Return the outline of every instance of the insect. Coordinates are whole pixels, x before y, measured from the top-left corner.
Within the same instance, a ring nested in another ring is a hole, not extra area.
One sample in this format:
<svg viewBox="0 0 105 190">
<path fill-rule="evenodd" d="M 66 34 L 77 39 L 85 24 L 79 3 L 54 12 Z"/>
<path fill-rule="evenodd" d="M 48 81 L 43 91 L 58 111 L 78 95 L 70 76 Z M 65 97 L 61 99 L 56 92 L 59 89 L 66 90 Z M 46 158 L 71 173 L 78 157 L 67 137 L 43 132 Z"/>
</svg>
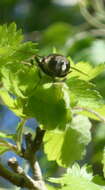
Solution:
<svg viewBox="0 0 105 190">
<path fill-rule="evenodd" d="M 35 56 L 35 60 L 38 64 L 38 65 L 44 73 L 45 73 L 50 76 L 54 78 L 55 77 L 64 77 L 66 76 L 71 72 L 70 69 L 73 69 L 81 73 L 86 75 L 85 73 L 79 70 L 78 69 L 71 66 L 70 65 L 70 61 L 64 56 L 60 54 L 50 54 L 50 55 L 43 57 L 39 56 Z"/>
</svg>

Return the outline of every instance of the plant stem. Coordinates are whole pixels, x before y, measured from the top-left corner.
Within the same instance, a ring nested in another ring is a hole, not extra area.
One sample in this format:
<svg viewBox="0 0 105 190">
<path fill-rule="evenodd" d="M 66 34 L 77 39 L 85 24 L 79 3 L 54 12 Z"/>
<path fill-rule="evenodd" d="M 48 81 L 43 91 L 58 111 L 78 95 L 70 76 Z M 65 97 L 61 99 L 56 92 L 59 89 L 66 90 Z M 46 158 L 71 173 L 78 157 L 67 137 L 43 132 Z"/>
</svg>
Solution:
<svg viewBox="0 0 105 190">
<path fill-rule="evenodd" d="M 36 155 L 35 155 L 38 150 L 40 149 L 42 142 L 45 131 L 45 130 L 40 129 L 40 127 L 37 127 L 36 132 L 35 139 L 34 137 L 33 141 L 31 137 L 33 137 L 29 134 L 26 135 L 26 149 L 24 153 L 23 151 L 23 158 L 27 160 L 29 163 L 32 170 L 33 176 L 33 178 L 34 180 L 39 182 L 40 184 L 41 189 L 43 190 L 47 190 L 47 189 L 44 182 L 42 175 L 41 169 L 37 160 L 36 159 Z"/>
<path fill-rule="evenodd" d="M 14 145 L 13 144 L 8 142 L 3 139 L 0 139 L 0 145 L 6 146 L 8 149 L 9 150 L 11 150 L 16 153 L 18 152 L 17 147 L 18 146 Z"/>
<path fill-rule="evenodd" d="M 10 171 L 1 164 L 0 165 L 0 176 L 4 178 L 15 185 L 22 187 L 25 187 L 30 189 L 31 190 L 43 190 L 39 188 L 37 182 L 36 182 L 33 180 L 28 176 L 22 173 L 23 174 L 18 174 L 14 172 L 12 172 Z"/>
<path fill-rule="evenodd" d="M 27 119 L 22 119 L 19 124 L 16 132 L 16 140 L 18 151 L 21 152 L 22 139 L 23 133 L 23 128 L 25 124 L 26 120 Z"/>
<path fill-rule="evenodd" d="M 32 170 L 33 174 L 33 178 L 26 174 L 21 166 L 20 167 L 16 159 L 17 158 L 13 158 L 9 159 L 8 164 L 11 168 L 13 171 L 13 172 L 4 167 L 1 163 L 0 166 L 0 176 L 11 182 L 11 183 L 20 187 L 24 187 L 30 190 L 47 190 L 47 188 L 43 179 L 41 171 L 39 164 L 36 160 L 36 158 L 35 153 L 39 150 L 42 143 L 43 135 L 44 137 L 45 130 L 42 130 L 38 127 L 36 131 L 36 135 L 34 139 L 32 141 L 31 136 L 32 135 L 28 135 L 27 143 L 26 147 L 27 146 L 25 151 L 23 155 L 22 152 L 19 152 L 17 150 L 13 149 L 13 151 L 18 152 L 17 155 L 18 154 L 28 161 Z M 17 137 L 17 144 L 21 151 L 21 147 L 22 137 L 23 128 L 25 121 L 26 120 L 22 120 L 19 124 L 17 132 L 18 132 Z M 4 141 L 1 142 L 4 143 Z M 10 146 L 9 144 L 8 146 Z M 14 146 L 12 147 L 14 148 Z"/>
</svg>

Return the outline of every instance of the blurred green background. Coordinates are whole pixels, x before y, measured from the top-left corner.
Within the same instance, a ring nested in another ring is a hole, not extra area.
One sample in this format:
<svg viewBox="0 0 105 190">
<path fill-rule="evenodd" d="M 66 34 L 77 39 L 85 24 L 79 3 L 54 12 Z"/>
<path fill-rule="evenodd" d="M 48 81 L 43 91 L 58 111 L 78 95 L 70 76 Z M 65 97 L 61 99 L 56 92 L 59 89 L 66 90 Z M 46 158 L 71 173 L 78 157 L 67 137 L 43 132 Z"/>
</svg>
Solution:
<svg viewBox="0 0 105 190">
<path fill-rule="evenodd" d="M 0 24 L 16 22 L 18 28 L 22 28 L 24 35 L 24 41 L 31 40 L 38 43 L 39 51 L 39 55 L 47 55 L 53 51 L 53 47 L 57 49 L 57 52 L 61 53 L 66 56 L 71 56 L 75 63 L 82 61 L 86 61 L 94 66 L 105 62 L 105 0 L 41 0 L 0 0 Z M 97 122 L 93 122 L 93 126 L 92 130 L 93 140 L 87 149 L 87 153 L 86 157 L 80 164 L 86 163 L 86 162 L 93 165 L 94 173 L 103 175 L 101 162 L 102 156 L 102 151 L 105 145 L 105 125 Z M 11 132 L 15 132 L 15 127 L 19 120 L 15 115 L 6 108 L 0 104 L 0 130 Z M 48 176 L 58 175 L 62 170 L 61 168 L 57 168 L 56 162 L 47 163 L 46 157 L 41 153 L 39 156 L 42 169 L 44 175 L 50 175 Z M 105 99 L 105 71 L 93 81 L 97 84 L 97 88 Z M 19 188 L 12 186 L 4 180 L 0 180 L 0 186 L 2 190 L 3 186 L 6 189 L 12 189 L 14 190 Z M 10 152 L 1 157 L 1 161 L 6 164 L 7 159 L 12 156 Z M 29 125 L 34 125 L 35 127 L 35 122 L 29 120 Z"/>
</svg>

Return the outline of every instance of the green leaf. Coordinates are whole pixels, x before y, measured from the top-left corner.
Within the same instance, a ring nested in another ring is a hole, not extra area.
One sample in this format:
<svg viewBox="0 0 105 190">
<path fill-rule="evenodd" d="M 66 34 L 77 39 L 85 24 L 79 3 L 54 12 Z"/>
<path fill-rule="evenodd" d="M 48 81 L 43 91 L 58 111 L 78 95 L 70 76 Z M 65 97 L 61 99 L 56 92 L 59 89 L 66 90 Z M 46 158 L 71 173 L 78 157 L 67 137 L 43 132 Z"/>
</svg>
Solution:
<svg viewBox="0 0 105 190">
<path fill-rule="evenodd" d="M 21 31 L 19 30 L 17 30 L 16 25 L 17 24 L 13 23 L 9 25 L 10 26 L 4 25 L 0 26 L 0 67 L 8 63 L 15 65 L 14 61 L 20 63 L 18 62 L 24 61 L 31 58 L 29 57 L 31 57 L 36 54 L 37 50 L 36 45 L 36 43 L 30 42 L 21 43 L 23 40 L 23 36 Z"/>
<path fill-rule="evenodd" d="M 20 44 L 23 39 L 23 36 L 20 30 L 17 31 L 16 26 L 16 24 L 14 23 L 10 24 L 9 26 L 5 25 L 0 26 L 0 65 L 2 65 L 2 60 L 5 60 L 6 61 L 11 54 L 17 50 L 15 49 L 18 49 Z M 4 61 L 3 63 L 5 63 Z"/>
<path fill-rule="evenodd" d="M 59 178 L 49 178 L 49 180 L 50 182 L 59 183 L 63 186 L 64 185 L 68 185 L 70 182 L 70 176 L 79 177 L 86 179 L 90 181 L 92 181 L 93 177 L 94 177 L 93 174 L 91 166 L 89 166 L 85 165 L 80 168 L 80 167 L 78 163 L 75 163 L 72 165 L 73 166 L 67 169 L 67 173 L 63 174 L 63 176 Z"/>
<path fill-rule="evenodd" d="M 16 98 L 18 99 L 16 99 L 12 98 L 8 93 L 6 90 L 2 89 L 0 91 L 0 96 L 2 99 L 2 100 L 6 106 L 18 116 L 22 117 L 26 117 L 26 115 L 24 115 L 23 110 L 23 104 L 24 104 L 21 99 Z"/>
<path fill-rule="evenodd" d="M 14 84 L 14 88 L 18 87 L 16 88 L 19 90 L 19 94 L 16 94 L 21 97 L 21 93 L 23 98 L 23 96 L 26 97 L 32 96 L 32 93 L 33 95 L 35 89 L 37 86 L 38 85 L 39 85 L 40 80 L 39 73 L 37 69 L 37 67 L 36 69 L 34 65 L 34 67 L 32 66 L 33 67 L 28 68 L 30 67 L 24 67 L 23 70 L 21 69 L 17 72 L 15 76 L 13 75 L 12 75 L 15 82 Z"/>
<path fill-rule="evenodd" d="M 82 181 L 80 180 L 82 179 L 77 179 L 71 177 L 70 181 L 71 180 L 72 180 L 71 184 L 68 186 L 60 188 L 59 190 L 76 190 L 78 187 L 78 190 L 85 190 L 83 189 L 88 190 L 105 190 L 95 184 L 90 182 L 90 183 L 87 181 L 86 180 Z M 76 183 L 75 182 L 76 179 Z M 74 182 L 74 186 L 73 184 Z"/>
<path fill-rule="evenodd" d="M 42 126 L 46 129 L 51 129 L 58 128 L 63 129 L 67 126 L 65 125 L 71 121 L 71 114 L 70 103 L 70 99 L 68 89 L 64 82 L 57 82 L 55 83 L 46 83 L 38 85 L 36 89 L 35 90 L 34 95 L 31 97 L 27 103 L 27 110 L 25 107 L 25 110 L 28 114 L 29 112 L 29 117 L 35 117 Z"/>
<path fill-rule="evenodd" d="M 92 119 L 102 121 L 100 122 L 105 122 L 105 105 L 100 106 L 102 107 L 91 109 L 84 107 L 79 107 L 81 108 L 77 107 L 75 110 L 74 108 L 74 114 L 81 114 L 86 116 Z"/>
<path fill-rule="evenodd" d="M 48 184 L 46 184 L 47 189 L 50 190 L 58 190 L 58 188 L 50 185 Z"/>
<path fill-rule="evenodd" d="M 77 77 L 82 80 L 89 81 L 95 78 L 100 74 L 103 72 L 104 72 L 105 68 L 105 63 L 101 64 L 100 64 L 96 66 L 95 67 L 87 62 L 79 62 L 76 64 L 75 65 L 72 61 L 71 63 L 71 67 L 74 67 L 75 69 L 72 69 L 72 71 L 69 76 L 69 78 L 73 77 Z M 83 72 L 83 73 L 80 72 L 75 70 L 76 68 L 77 69 Z"/>
<path fill-rule="evenodd" d="M 20 44 L 20 43 L 23 39 L 23 36 L 21 30 L 18 30 L 17 32 L 17 28 L 15 23 L 13 23 L 8 26 L 5 24 L 0 26 L 0 37 L 1 35 L 0 42 L 0 46 L 4 47 L 8 47 L 8 45 L 10 45 L 15 47 Z"/>
<path fill-rule="evenodd" d="M 64 167 L 67 167 L 75 161 L 78 160 L 82 159 L 86 151 L 86 145 L 90 142 L 91 138 L 90 130 L 91 126 L 91 124 L 87 117 L 81 116 L 76 116 L 75 118 L 74 116 L 72 123 L 68 125 L 65 131 L 61 131 L 57 130 L 47 131 L 44 137 L 44 150 L 47 155 L 48 160 L 56 160 L 58 164 Z M 75 150 L 74 148 L 75 146 Z"/>
<path fill-rule="evenodd" d="M 1 71 L 2 77 L 2 81 L 4 88 L 14 95 L 19 97 L 24 98 L 28 96 L 32 95 L 33 91 L 35 87 L 38 83 L 40 79 L 39 75 L 38 70 L 35 66 L 30 66 L 18 64 L 12 65 L 13 64 L 8 64 L 2 68 Z"/>
<path fill-rule="evenodd" d="M 14 23 L 8 26 L 6 25 L 0 26 L 0 35 L 1 33 L 0 40 L 0 68 L 1 66 L 0 73 L 1 79 L 3 84 L 2 84 L 4 88 L 14 95 L 18 96 L 22 98 L 29 95 L 30 94 L 30 90 L 32 91 L 35 86 L 36 79 L 38 76 L 36 73 L 36 67 L 34 66 L 31 67 L 31 63 L 30 65 L 29 60 L 33 55 L 35 55 L 37 51 L 35 43 L 29 42 L 21 43 L 23 39 L 23 37 L 21 33 L 21 31 L 16 29 L 16 25 Z M 30 81 L 29 79 L 30 77 Z"/>
<path fill-rule="evenodd" d="M 71 169 L 70 167 L 69 169 L 68 169 L 66 174 L 63 174 L 65 175 L 59 178 L 55 178 L 55 179 L 53 178 L 49 180 L 50 182 L 57 183 L 61 185 L 61 189 L 60 187 L 59 190 L 85 190 L 83 189 L 88 190 L 104 190 L 104 187 L 98 185 L 93 182 L 92 181 L 92 177 L 93 179 L 92 173 L 88 173 L 88 168 L 85 167 L 87 166 L 83 166 L 80 170 L 80 168 L 78 164 L 74 164 Z"/>
<path fill-rule="evenodd" d="M 95 175 L 92 180 L 95 184 L 101 185 L 104 186 L 104 189 L 103 190 L 105 189 L 105 179 L 104 180 L 103 176 Z"/>
<path fill-rule="evenodd" d="M 94 154 L 92 156 L 92 163 L 94 164 L 98 163 L 97 164 L 101 165 L 102 160 L 103 156 L 103 150 L 105 146 L 105 126 L 104 122 L 98 122 L 98 124 L 97 124 L 95 129 L 93 138 L 94 150 Z"/>
<path fill-rule="evenodd" d="M 27 42 L 20 44 L 18 48 L 17 47 L 16 51 L 13 52 L 11 56 L 9 56 L 9 61 L 13 61 L 11 62 L 15 61 L 19 62 L 18 61 L 20 62 L 21 61 L 26 61 L 26 60 L 31 58 L 32 56 L 36 54 L 38 50 L 37 50 L 36 46 L 37 47 L 36 43 L 30 42 Z"/>
<path fill-rule="evenodd" d="M 76 77 L 72 77 L 67 80 L 67 84 L 69 88 L 71 97 L 71 102 L 72 104 L 77 106 L 80 107 L 82 106 L 87 108 L 91 108 L 93 109 L 98 108 L 104 105 L 104 102 L 102 97 L 99 92 L 95 90 L 95 85 L 94 85 L 91 83 L 89 83 L 85 81 L 81 80 Z"/>
</svg>

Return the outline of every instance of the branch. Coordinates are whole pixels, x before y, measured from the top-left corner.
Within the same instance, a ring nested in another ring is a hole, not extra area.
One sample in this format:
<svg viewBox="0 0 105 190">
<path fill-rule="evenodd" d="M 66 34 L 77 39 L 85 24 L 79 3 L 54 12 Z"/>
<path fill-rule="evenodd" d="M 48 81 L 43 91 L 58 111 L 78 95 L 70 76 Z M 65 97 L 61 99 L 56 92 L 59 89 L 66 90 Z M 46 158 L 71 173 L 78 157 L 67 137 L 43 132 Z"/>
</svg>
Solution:
<svg viewBox="0 0 105 190">
<path fill-rule="evenodd" d="M 47 190 L 47 189 L 44 182 L 42 175 L 41 169 L 39 165 L 38 161 L 35 161 L 32 167 L 33 168 L 34 176 L 34 180 L 39 181 L 41 189 L 42 190 Z"/>
<path fill-rule="evenodd" d="M 43 181 L 41 170 L 39 165 L 37 161 L 36 162 L 35 154 L 39 149 L 42 143 L 42 141 L 45 131 L 40 129 L 41 128 L 37 128 L 36 133 L 36 135 L 33 141 L 32 138 L 31 134 L 28 134 L 26 137 L 26 148 L 21 154 L 21 151 L 19 155 L 25 159 L 29 161 L 31 167 L 33 172 L 33 178 L 32 178 L 24 172 L 23 168 L 20 167 L 16 159 L 17 158 L 13 158 L 8 161 L 8 165 L 10 166 L 13 171 L 11 171 L 3 166 L 4 165 L 0 164 L 0 176 L 11 182 L 11 183 L 20 187 L 24 187 L 29 189 L 32 190 L 47 190 L 46 185 L 45 187 L 44 179 Z M 17 152 L 17 148 L 16 146 L 9 143 L 6 144 L 15 152 Z M 2 142 L 3 143 L 4 143 L 3 139 Z"/>
<path fill-rule="evenodd" d="M 36 131 L 36 135 L 34 140 L 33 141 L 32 146 L 34 151 L 37 152 L 39 150 L 42 143 L 43 137 L 45 133 L 45 130 L 43 130 L 38 127 L 37 127 Z"/>
<path fill-rule="evenodd" d="M 42 143 L 43 138 L 45 131 L 46 130 L 41 130 L 38 126 L 36 130 L 36 135 L 34 139 L 32 141 L 32 136 L 29 132 L 26 136 L 25 134 L 26 149 L 24 150 L 23 148 L 22 157 L 25 158 L 27 160 L 32 162 L 32 160 L 35 161 L 35 153 L 39 150 Z"/>
<path fill-rule="evenodd" d="M 38 179 L 40 178 L 37 178 L 36 181 L 32 179 L 29 175 L 26 175 L 23 169 L 23 168 L 20 167 L 15 157 L 14 157 L 10 159 L 9 158 L 8 164 L 14 172 L 25 178 L 28 183 L 31 183 L 29 184 L 31 189 L 31 185 L 32 187 L 33 185 L 32 189 L 33 190 L 33 186 L 34 188 L 36 190 L 47 190 L 43 181 L 42 182 L 42 178 Z M 39 170 L 38 173 L 38 175 L 40 170 L 40 176 L 41 174 L 40 167 L 37 169 Z"/>
<path fill-rule="evenodd" d="M 25 175 L 23 168 L 20 167 L 15 157 L 11 158 L 8 160 L 8 166 L 10 166 L 12 170 L 16 173 L 20 174 L 21 175 Z"/>
<path fill-rule="evenodd" d="M 31 190 L 44 190 L 40 188 L 40 184 L 38 184 L 38 182 L 33 180 L 27 175 L 22 172 L 23 173 L 19 174 L 14 172 L 12 172 L 6 168 L 1 164 L 0 165 L 0 176 L 4 178 L 13 184 L 19 186 L 19 187 L 23 187 L 27 188 Z"/>
<path fill-rule="evenodd" d="M 16 153 L 18 152 L 17 147 L 18 146 L 14 145 L 13 144 L 8 142 L 3 139 L 0 139 L 0 145 L 7 146 L 8 149 L 11 150 Z"/>
<path fill-rule="evenodd" d="M 36 131 L 36 135 L 34 139 L 32 141 L 32 135 L 30 133 L 26 135 L 25 136 L 26 144 L 26 148 L 27 149 L 23 150 L 23 154 L 22 157 L 26 159 L 26 161 L 27 159 L 31 167 L 33 174 L 33 178 L 34 180 L 39 182 L 40 184 L 41 190 L 47 190 L 45 186 L 45 184 L 43 180 L 42 174 L 38 161 L 36 159 L 36 155 L 35 157 L 36 152 L 40 149 L 42 142 L 45 131 L 46 130 L 43 130 L 38 127 L 37 127 Z"/>
<path fill-rule="evenodd" d="M 20 167 L 15 157 L 11 158 L 10 158 L 8 162 L 8 164 L 14 172 L 24 176 L 26 176 L 25 172 L 24 172 L 23 168 Z M 42 180 L 42 176 L 41 172 L 40 167 L 37 161 L 35 163 L 35 168 L 37 175 L 36 176 L 36 180 Z"/>
<path fill-rule="evenodd" d="M 34 171 L 34 179 L 38 180 L 42 180 L 43 176 L 42 178 L 42 174 L 38 161 L 35 161 L 34 165 L 32 166 Z"/>
</svg>

